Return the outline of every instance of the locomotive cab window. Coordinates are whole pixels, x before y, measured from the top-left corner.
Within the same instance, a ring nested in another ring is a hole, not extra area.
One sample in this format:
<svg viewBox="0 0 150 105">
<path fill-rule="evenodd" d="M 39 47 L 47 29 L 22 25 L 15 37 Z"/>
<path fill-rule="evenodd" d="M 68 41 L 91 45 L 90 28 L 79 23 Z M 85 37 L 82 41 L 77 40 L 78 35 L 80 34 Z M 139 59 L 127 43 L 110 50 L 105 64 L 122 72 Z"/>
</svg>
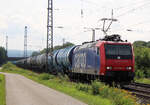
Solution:
<svg viewBox="0 0 150 105">
<path fill-rule="evenodd" d="M 97 55 L 99 55 L 100 54 L 99 49 L 99 47 L 97 47 Z"/>
<path fill-rule="evenodd" d="M 117 45 L 109 44 L 105 44 L 106 59 L 132 59 L 132 49 L 131 45 Z"/>
</svg>

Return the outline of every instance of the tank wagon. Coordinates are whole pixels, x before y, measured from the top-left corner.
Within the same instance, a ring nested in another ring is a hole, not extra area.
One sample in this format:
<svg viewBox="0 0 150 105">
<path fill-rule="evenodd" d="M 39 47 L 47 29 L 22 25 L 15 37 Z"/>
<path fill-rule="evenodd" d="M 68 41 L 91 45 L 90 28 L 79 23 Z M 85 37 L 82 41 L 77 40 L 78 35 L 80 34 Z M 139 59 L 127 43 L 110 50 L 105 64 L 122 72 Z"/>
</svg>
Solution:
<svg viewBox="0 0 150 105">
<path fill-rule="evenodd" d="M 121 81 L 130 82 L 134 77 L 134 63 L 135 63 L 134 59 L 134 55 L 132 45 L 131 43 L 122 41 L 118 35 L 114 35 L 110 37 L 107 36 L 103 39 L 93 42 L 84 43 L 81 45 L 68 47 L 63 49 L 57 50 L 53 52 L 53 61 L 49 56 L 49 72 L 57 73 L 60 72 L 68 74 L 71 78 L 79 78 L 84 80 L 86 79 L 91 80 L 97 78 L 107 81 Z M 45 60 L 46 58 L 45 54 L 37 56 L 28 58 L 26 64 L 25 62 L 25 58 L 24 60 L 20 60 L 15 63 L 18 65 L 23 65 L 29 68 L 40 68 L 45 73 L 44 69 L 46 64 Z"/>
</svg>

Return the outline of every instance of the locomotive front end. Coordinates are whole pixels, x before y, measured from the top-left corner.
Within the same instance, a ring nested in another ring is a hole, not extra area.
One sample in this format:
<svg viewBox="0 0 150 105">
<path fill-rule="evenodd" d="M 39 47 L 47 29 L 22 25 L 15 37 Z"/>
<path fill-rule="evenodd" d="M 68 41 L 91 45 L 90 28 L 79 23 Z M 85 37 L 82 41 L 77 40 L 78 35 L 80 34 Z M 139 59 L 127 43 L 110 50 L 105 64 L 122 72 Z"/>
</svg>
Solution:
<svg viewBox="0 0 150 105">
<path fill-rule="evenodd" d="M 114 81 L 125 81 L 129 82 L 129 81 L 133 80 L 134 76 L 134 58 L 133 49 L 131 43 L 123 42 L 105 42 L 101 47 L 101 62 L 102 60 L 101 66 L 100 75 L 104 75 L 106 78 L 107 79 Z"/>
</svg>

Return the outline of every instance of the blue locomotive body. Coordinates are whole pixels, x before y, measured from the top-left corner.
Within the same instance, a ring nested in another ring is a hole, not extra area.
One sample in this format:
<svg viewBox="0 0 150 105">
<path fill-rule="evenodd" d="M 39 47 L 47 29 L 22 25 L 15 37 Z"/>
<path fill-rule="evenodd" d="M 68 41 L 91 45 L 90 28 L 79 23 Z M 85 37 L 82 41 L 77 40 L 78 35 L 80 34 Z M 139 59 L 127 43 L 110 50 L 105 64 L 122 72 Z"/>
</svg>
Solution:
<svg viewBox="0 0 150 105">
<path fill-rule="evenodd" d="M 92 44 L 86 44 L 88 45 L 79 46 L 74 50 L 72 60 L 72 72 L 79 73 L 89 74 L 93 74 L 97 75 L 99 74 L 100 64 L 100 57 L 98 52 L 97 51 L 97 46 L 96 48 L 94 43 L 94 45 Z"/>
</svg>

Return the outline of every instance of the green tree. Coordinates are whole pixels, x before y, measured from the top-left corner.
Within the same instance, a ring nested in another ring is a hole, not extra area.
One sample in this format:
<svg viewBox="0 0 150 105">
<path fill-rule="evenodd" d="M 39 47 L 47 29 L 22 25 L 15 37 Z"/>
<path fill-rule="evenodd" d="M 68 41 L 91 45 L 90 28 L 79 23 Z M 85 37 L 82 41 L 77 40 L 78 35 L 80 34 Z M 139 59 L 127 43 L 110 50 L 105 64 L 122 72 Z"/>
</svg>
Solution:
<svg viewBox="0 0 150 105">
<path fill-rule="evenodd" d="M 150 41 L 148 41 L 146 46 L 149 48 L 150 48 Z"/>
<path fill-rule="evenodd" d="M 34 57 L 32 56 L 36 56 L 40 55 L 40 52 L 35 51 L 31 53 L 33 54 L 30 56 Z"/>
<path fill-rule="evenodd" d="M 71 46 L 75 45 L 74 44 L 70 42 L 66 42 L 65 44 L 61 45 L 54 46 L 53 50 L 56 50 L 65 48 Z M 46 53 L 46 48 L 45 48 L 41 51 L 40 52 L 41 54 Z"/>
<path fill-rule="evenodd" d="M 150 53 L 150 48 L 149 48 L 145 46 L 134 46 L 135 60 L 135 68 L 137 76 L 138 77 L 145 77 L 143 76 L 148 77 L 150 77 L 150 63 L 149 65 L 150 61 L 150 55 L 149 51 Z"/>
<path fill-rule="evenodd" d="M 136 47 L 140 47 L 148 45 L 147 44 L 147 42 L 143 41 L 136 41 L 132 44 Z"/>
<path fill-rule="evenodd" d="M 66 44 L 56 46 L 55 45 L 54 50 L 62 49 L 70 46 L 73 46 L 75 44 L 68 42 L 64 43 Z"/>
<path fill-rule="evenodd" d="M 0 47 L 0 65 L 4 64 L 5 62 L 6 64 L 7 58 L 6 50 L 2 47 Z"/>
</svg>

